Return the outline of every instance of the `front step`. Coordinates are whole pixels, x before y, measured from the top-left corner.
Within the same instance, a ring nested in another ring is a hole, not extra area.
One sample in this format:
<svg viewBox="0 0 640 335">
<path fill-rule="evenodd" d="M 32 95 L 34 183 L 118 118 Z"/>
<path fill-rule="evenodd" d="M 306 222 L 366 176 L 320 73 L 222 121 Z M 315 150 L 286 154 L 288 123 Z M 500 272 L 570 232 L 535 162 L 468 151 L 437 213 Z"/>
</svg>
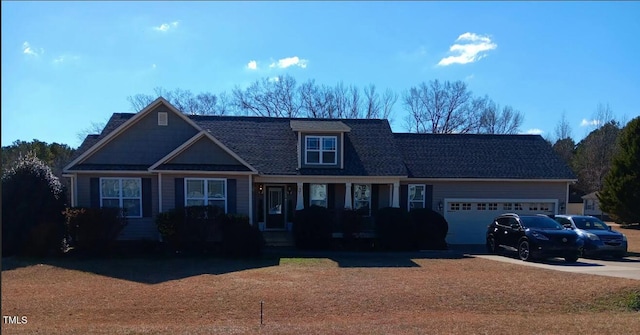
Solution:
<svg viewBox="0 0 640 335">
<path fill-rule="evenodd" d="M 265 241 L 265 245 L 275 247 L 290 247 L 295 245 L 293 236 L 291 232 L 285 231 L 263 231 L 263 236 Z"/>
</svg>

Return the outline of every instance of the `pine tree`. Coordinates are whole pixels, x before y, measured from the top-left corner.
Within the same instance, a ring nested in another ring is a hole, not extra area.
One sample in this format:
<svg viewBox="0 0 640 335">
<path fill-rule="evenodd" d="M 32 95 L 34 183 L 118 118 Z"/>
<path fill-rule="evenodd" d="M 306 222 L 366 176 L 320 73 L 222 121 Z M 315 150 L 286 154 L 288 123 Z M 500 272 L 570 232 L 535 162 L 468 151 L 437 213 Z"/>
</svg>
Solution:
<svg viewBox="0 0 640 335">
<path fill-rule="evenodd" d="M 602 191 L 598 194 L 601 209 L 609 214 L 616 222 L 625 223 L 640 223 L 640 117 L 636 117 L 627 124 L 620 134 L 618 145 L 618 150 L 613 158 L 611 169 L 604 179 L 603 187 Z"/>
</svg>

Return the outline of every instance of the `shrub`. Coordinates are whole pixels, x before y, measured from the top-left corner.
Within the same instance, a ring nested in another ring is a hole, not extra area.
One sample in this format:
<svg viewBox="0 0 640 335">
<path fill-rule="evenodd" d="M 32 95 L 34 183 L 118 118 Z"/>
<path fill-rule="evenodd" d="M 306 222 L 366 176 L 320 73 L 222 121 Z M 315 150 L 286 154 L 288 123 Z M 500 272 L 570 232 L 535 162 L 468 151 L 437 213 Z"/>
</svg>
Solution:
<svg viewBox="0 0 640 335">
<path fill-rule="evenodd" d="M 256 257 L 260 255 L 264 244 L 264 240 L 261 232 L 258 227 L 249 223 L 249 217 L 244 215 L 239 215 L 227 214 L 222 227 L 222 251 L 225 256 L 234 257 Z"/>
<path fill-rule="evenodd" d="M 409 220 L 414 231 L 414 244 L 416 248 L 426 250 L 447 250 L 447 244 L 445 239 L 448 231 L 448 224 L 445 218 L 437 212 L 430 209 L 414 209 L 409 212 Z"/>
<path fill-rule="evenodd" d="M 66 193 L 58 178 L 54 176 L 49 167 L 36 157 L 32 152 L 25 156 L 21 156 L 10 170 L 5 172 L 2 178 L 2 252 L 3 256 L 18 254 L 33 256 L 43 256 L 53 250 L 60 250 L 64 232 L 64 218 L 62 214 L 65 207 Z"/>
<path fill-rule="evenodd" d="M 119 208 L 67 208 L 63 213 L 66 219 L 67 234 L 69 238 L 69 244 L 81 253 L 93 255 L 104 255 L 111 251 L 118 236 L 127 224 L 123 211 Z"/>
<path fill-rule="evenodd" d="M 413 230 L 408 219 L 407 212 L 399 208 L 388 207 L 378 210 L 376 216 L 376 231 L 378 243 L 378 247 L 384 250 L 402 251 L 413 249 L 414 245 L 413 240 Z"/>
<path fill-rule="evenodd" d="M 293 233 L 296 247 L 303 249 L 327 249 L 331 246 L 332 234 L 332 216 L 330 211 L 326 208 L 314 205 L 304 209 L 296 211 L 294 218 Z"/>
</svg>

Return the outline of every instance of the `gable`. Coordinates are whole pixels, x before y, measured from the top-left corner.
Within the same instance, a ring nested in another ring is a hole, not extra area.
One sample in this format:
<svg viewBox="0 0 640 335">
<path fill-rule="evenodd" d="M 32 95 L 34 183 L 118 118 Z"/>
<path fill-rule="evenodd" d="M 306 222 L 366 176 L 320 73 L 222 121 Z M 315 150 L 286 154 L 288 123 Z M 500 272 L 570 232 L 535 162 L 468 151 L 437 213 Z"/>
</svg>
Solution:
<svg viewBox="0 0 640 335">
<path fill-rule="evenodd" d="M 192 164 L 215 165 L 235 165 L 239 166 L 243 164 L 233 157 L 223 149 L 208 138 L 204 136 L 198 140 L 175 157 L 163 164 L 169 165 L 178 164 Z"/>
<path fill-rule="evenodd" d="M 197 129 L 163 104 L 159 105 L 113 138 L 85 159 L 81 164 L 100 165 L 114 164 L 139 165 L 149 166 L 198 133 Z M 159 125 L 158 113 L 167 113 L 167 126 Z"/>
</svg>

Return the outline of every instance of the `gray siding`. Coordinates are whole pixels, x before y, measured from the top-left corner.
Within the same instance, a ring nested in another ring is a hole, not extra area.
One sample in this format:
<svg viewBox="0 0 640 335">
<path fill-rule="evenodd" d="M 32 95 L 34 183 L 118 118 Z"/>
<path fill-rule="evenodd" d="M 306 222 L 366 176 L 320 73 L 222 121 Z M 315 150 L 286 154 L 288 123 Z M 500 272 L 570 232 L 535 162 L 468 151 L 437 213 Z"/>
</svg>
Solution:
<svg viewBox="0 0 640 335">
<path fill-rule="evenodd" d="M 238 214 L 242 214 L 249 215 L 249 176 L 233 175 L 220 175 L 172 174 L 170 175 L 162 174 L 162 210 L 165 211 L 175 208 L 175 178 L 219 178 L 236 179 L 236 209 Z"/>
<path fill-rule="evenodd" d="M 84 163 L 89 164 L 112 164 L 117 165 L 121 164 L 132 165 L 152 165 L 166 155 L 192 137 L 197 133 L 197 130 L 174 113 L 169 111 L 164 106 L 160 106 L 152 111 L 88 158 Z M 165 110 L 168 114 L 168 126 L 159 126 L 157 113 Z"/>
<path fill-rule="evenodd" d="M 167 164 L 199 164 L 232 165 L 242 165 L 242 164 L 208 138 L 203 137 L 186 149 L 176 157 L 170 160 Z"/>
<path fill-rule="evenodd" d="M 341 140 L 341 134 L 337 133 L 302 133 L 301 135 L 300 152 L 301 156 L 300 157 L 301 167 L 306 168 L 327 168 L 331 169 L 340 168 L 341 164 L 341 155 L 342 157 L 343 144 Z M 336 142 L 337 156 L 336 160 L 336 164 L 305 164 L 306 146 L 306 136 L 331 136 L 337 138 Z"/>
<path fill-rule="evenodd" d="M 414 180 L 416 181 L 404 182 L 401 184 L 418 183 L 423 183 L 429 185 L 433 185 L 433 199 L 432 208 L 438 208 L 438 203 L 442 201 L 446 198 L 501 199 L 557 199 L 559 203 L 566 201 L 567 191 L 567 182 L 539 182 L 517 181 L 513 182 L 499 181 L 462 181 L 458 182 L 454 181 L 438 182 Z M 407 198 L 408 194 L 400 194 L 401 197 Z"/>
<path fill-rule="evenodd" d="M 157 176 L 153 175 L 110 175 L 107 177 L 130 178 L 151 178 L 151 195 L 152 217 L 144 218 L 132 218 L 128 219 L 128 224 L 121 233 L 118 239 L 123 240 L 135 240 L 140 239 L 145 240 L 157 240 L 159 237 L 155 221 L 155 217 L 158 212 L 158 185 Z M 86 174 L 88 175 L 78 175 L 77 182 L 77 187 L 78 193 L 77 198 L 79 207 L 90 207 L 90 179 L 95 178 L 106 177 L 101 175 Z"/>
</svg>

